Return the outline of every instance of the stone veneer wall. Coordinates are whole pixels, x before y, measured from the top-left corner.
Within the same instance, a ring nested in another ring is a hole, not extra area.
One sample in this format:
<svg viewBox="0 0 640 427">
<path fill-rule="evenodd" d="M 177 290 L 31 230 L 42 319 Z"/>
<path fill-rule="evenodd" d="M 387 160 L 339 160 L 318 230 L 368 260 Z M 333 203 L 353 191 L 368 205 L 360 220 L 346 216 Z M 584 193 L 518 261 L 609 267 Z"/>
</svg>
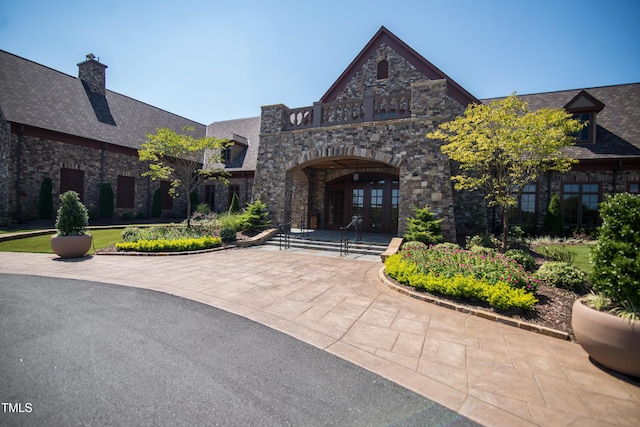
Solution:
<svg viewBox="0 0 640 427">
<path fill-rule="evenodd" d="M 102 160 L 102 150 L 24 135 L 21 143 L 20 190 L 20 212 L 16 212 L 16 193 L 15 180 L 10 181 L 6 189 L 8 193 L 7 214 L 21 221 L 38 219 L 38 199 L 42 180 L 48 176 L 52 181 L 54 208 L 57 209 L 60 184 L 60 171 L 61 167 L 84 170 L 84 202 L 91 214 L 99 211 L 99 187 L 101 182 L 110 182 L 114 192 L 114 206 L 116 206 L 117 194 L 117 175 L 135 177 L 135 200 L 133 209 L 115 209 L 115 217 L 125 213 L 135 215 L 140 214 L 149 216 L 153 193 L 161 185 L 141 175 L 146 169 L 146 165 L 140 162 L 136 153 L 131 155 L 106 151 Z M 9 151 L 11 155 L 6 163 L 9 176 L 16 176 L 17 172 L 15 153 L 17 149 L 18 136 L 14 134 L 10 136 Z M 181 199 L 174 200 L 174 210 L 162 214 L 173 217 L 179 216 L 186 208 L 186 202 Z"/>
<path fill-rule="evenodd" d="M 11 135 L 7 124 L 0 108 L 0 217 L 9 217 L 9 200 L 10 176 L 9 164 Z"/>
<path fill-rule="evenodd" d="M 253 198 L 259 198 L 266 203 L 276 221 L 282 223 L 295 218 L 296 212 L 291 212 L 293 173 L 314 161 L 329 157 L 356 157 L 380 162 L 382 167 L 392 167 L 399 171 L 400 190 L 399 233 L 402 234 L 407 218 L 413 215 L 413 207 L 428 205 L 443 221 L 443 233 L 448 241 L 455 241 L 458 233 L 467 230 L 457 230 L 452 184 L 450 178 L 450 161 L 440 151 L 440 142 L 427 139 L 426 134 L 435 129 L 439 123 L 452 118 L 464 109 L 446 94 L 446 81 L 426 81 L 412 85 L 412 118 L 306 129 L 284 132 L 286 106 L 279 105 L 263 107 L 260 151 Z M 482 206 L 478 207 L 476 197 L 457 196 L 458 202 L 466 205 L 461 208 L 478 222 L 486 226 L 486 213 Z M 318 193 L 312 189 L 312 197 L 319 198 Z"/>
</svg>

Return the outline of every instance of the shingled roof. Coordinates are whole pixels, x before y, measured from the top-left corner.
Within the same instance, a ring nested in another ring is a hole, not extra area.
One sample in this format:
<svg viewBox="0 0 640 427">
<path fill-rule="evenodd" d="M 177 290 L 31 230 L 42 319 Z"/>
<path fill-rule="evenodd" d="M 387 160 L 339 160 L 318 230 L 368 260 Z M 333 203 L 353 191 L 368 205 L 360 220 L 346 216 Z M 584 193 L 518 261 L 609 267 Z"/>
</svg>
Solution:
<svg viewBox="0 0 640 427">
<path fill-rule="evenodd" d="M 155 132 L 157 128 L 168 127 L 180 133 L 185 125 L 195 127 L 194 137 L 205 137 L 206 128 L 204 125 L 106 89 L 106 97 L 90 91 L 79 78 L 71 76 L 4 51 L 0 50 L 0 107 L 7 121 L 135 149 L 139 149 L 146 139 L 146 134 Z"/>
<path fill-rule="evenodd" d="M 582 160 L 640 158 L 640 108 L 637 104 L 640 100 L 640 83 L 627 84 L 552 92 L 535 94 L 517 95 L 519 99 L 528 102 L 530 110 L 535 110 L 546 107 L 557 108 L 564 108 L 578 95 L 583 91 L 605 106 L 596 115 L 596 142 L 588 144 L 577 144 L 566 149 L 567 154 L 577 159 Z M 482 100 L 485 103 L 505 98 L 495 98 Z"/>
<path fill-rule="evenodd" d="M 236 142 L 245 147 L 242 153 L 236 157 L 233 161 L 225 166 L 225 170 L 231 172 L 252 171 L 256 171 L 258 153 L 261 117 L 247 118 L 223 121 L 211 123 L 207 128 L 207 136 L 211 136 Z"/>
</svg>

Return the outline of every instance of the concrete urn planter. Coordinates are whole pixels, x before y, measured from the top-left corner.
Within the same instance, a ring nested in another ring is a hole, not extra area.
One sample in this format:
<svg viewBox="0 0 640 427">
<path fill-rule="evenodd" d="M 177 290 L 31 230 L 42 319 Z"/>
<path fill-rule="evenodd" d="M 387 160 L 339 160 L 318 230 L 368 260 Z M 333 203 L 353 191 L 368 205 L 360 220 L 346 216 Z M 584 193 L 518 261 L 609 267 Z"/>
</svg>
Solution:
<svg viewBox="0 0 640 427">
<path fill-rule="evenodd" d="M 572 327 L 578 342 L 593 359 L 604 366 L 624 374 L 640 377 L 640 321 L 628 320 L 607 312 L 601 312 L 591 308 L 584 304 L 584 297 L 574 302 L 572 313 Z"/>
<path fill-rule="evenodd" d="M 90 249 L 92 241 L 92 236 L 88 233 L 83 235 L 67 236 L 61 236 L 55 235 L 51 237 L 51 247 L 53 252 L 62 258 L 76 258 L 84 256 Z"/>
</svg>

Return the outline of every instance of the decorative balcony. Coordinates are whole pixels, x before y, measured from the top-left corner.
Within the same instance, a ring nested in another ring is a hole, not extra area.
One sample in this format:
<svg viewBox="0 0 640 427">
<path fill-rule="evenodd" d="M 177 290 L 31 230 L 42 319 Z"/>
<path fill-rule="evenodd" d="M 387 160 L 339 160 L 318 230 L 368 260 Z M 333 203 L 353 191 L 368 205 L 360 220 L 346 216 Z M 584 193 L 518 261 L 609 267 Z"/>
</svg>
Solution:
<svg viewBox="0 0 640 427">
<path fill-rule="evenodd" d="M 290 130 L 357 123 L 405 118 L 411 117 L 410 105 L 412 96 L 408 93 L 399 94 L 376 97 L 372 96 L 361 99 L 341 102 L 323 103 L 317 102 L 312 106 L 286 110 L 288 121 L 284 130 Z"/>
</svg>

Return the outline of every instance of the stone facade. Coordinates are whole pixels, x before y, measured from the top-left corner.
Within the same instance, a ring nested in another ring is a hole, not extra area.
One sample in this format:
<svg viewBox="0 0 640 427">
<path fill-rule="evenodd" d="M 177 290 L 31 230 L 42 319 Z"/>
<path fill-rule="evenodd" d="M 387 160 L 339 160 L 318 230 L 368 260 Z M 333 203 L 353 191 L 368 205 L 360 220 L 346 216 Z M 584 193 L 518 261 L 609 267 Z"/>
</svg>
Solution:
<svg viewBox="0 0 640 427">
<path fill-rule="evenodd" d="M 335 177 L 360 172 L 357 168 L 325 169 L 312 168 L 314 164 L 327 160 L 354 159 L 369 162 L 368 169 L 395 175 L 399 182 L 399 223 L 397 233 L 403 233 L 407 217 L 413 216 L 413 208 L 428 205 L 442 220 L 443 234 L 447 240 L 453 241 L 470 232 L 487 228 L 486 215 L 481 196 L 470 194 L 454 194 L 451 179 L 451 165 L 449 159 L 440 152 L 440 142 L 428 139 L 425 134 L 435 130 L 440 123 L 450 120 L 463 112 L 466 106 L 454 100 L 448 93 L 448 81 L 428 79 L 407 60 L 383 43 L 370 56 L 337 96 L 335 102 L 348 102 L 354 98 L 379 97 L 403 93 L 410 94 L 410 117 L 287 130 L 289 111 L 285 105 L 263 106 L 258 164 L 253 198 L 262 200 L 270 209 L 275 222 L 284 224 L 292 221 L 294 225 L 303 221 L 298 219 L 325 211 L 324 200 L 325 184 Z M 389 78 L 377 79 L 377 67 L 380 60 L 388 61 Z M 319 227 L 327 226 L 321 217 Z"/>
<path fill-rule="evenodd" d="M 9 192 L 9 185 L 11 178 L 9 167 L 10 147 L 11 136 L 9 126 L 5 120 L 0 108 L 0 218 L 6 217 L 10 217 L 9 210 L 10 197 Z"/>
</svg>

